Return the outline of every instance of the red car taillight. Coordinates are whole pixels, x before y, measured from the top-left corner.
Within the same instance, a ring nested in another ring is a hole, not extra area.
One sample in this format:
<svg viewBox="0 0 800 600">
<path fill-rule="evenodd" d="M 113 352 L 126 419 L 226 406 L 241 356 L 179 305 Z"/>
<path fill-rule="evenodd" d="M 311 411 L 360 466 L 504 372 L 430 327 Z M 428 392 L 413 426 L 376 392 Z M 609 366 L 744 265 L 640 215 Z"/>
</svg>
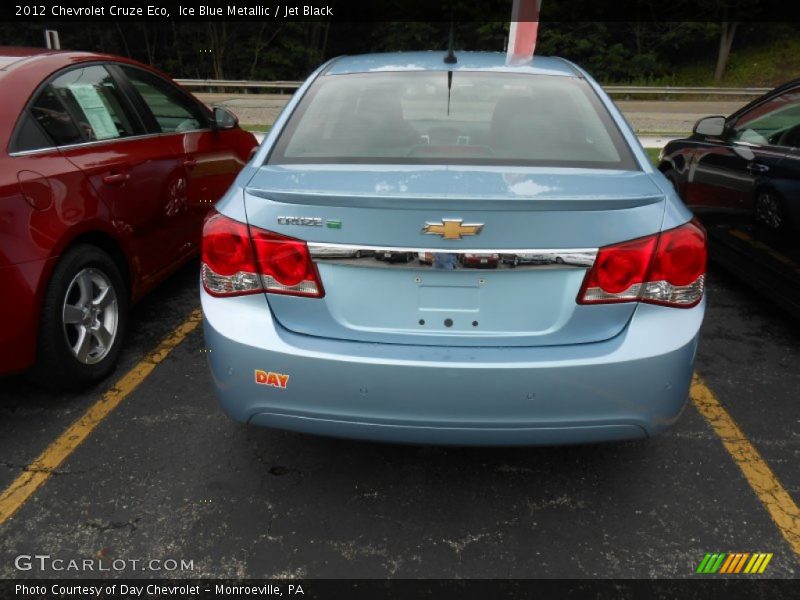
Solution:
<svg viewBox="0 0 800 600">
<path fill-rule="evenodd" d="M 264 292 L 321 298 L 324 293 L 318 273 L 311 259 L 305 242 L 246 225 L 215 212 L 206 219 L 203 230 L 201 274 L 203 285 L 207 292 L 215 296 L 233 296 Z"/>
<path fill-rule="evenodd" d="M 578 299 L 578 304 L 597 304 L 639 301 L 667 306 L 688 308 L 697 305 L 703 297 L 707 254 L 705 231 L 698 222 L 692 221 L 680 227 L 636 240 L 601 248 L 593 266 L 586 274 Z"/>
</svg>

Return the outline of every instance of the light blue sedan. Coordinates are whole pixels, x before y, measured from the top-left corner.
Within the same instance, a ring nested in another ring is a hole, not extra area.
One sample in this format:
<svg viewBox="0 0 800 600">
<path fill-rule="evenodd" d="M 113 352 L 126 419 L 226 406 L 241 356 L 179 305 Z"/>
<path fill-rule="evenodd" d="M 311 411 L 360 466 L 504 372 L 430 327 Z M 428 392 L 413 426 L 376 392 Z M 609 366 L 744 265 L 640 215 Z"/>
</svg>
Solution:
<svg viewBox="0 0 800 600">
<path fill-rule="evenodd" d="M 288 104 L 258 152 L 204 224 L 201 289 L 205 336 L 214 385 L 224 411 L 236 421 L 308 433 L 393 442 L 478 445 L 560 444 L 643 438 L 663 432 L 678 419 L 687 399 L 705 303 L 706 235 L 650 161 L 618 109 L 588 74 L 567 60 L 539 57 L 522 66 L 506 66 L 504 53 L 459 53 L 455 64 L 446 63 L 442 52 L 349 56 L 329 61 L 312 74 Z"/>
</svg>

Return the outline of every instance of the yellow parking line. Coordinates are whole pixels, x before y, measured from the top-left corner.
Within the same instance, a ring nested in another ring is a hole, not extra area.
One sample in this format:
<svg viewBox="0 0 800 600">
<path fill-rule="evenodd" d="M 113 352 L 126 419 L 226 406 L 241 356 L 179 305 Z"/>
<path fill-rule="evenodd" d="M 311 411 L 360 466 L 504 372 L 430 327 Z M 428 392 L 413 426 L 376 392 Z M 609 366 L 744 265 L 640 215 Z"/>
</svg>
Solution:
<svg viewBox="0 0 800 600">
<path fill-rule="evenodd" d="M 690 393 L 693 404 L 710 425 L 722 442 L 725 448 L 742 471 L 749 484 L 800 561 L 800 509 L 762 457 L 701 378 L 695 373 Z"/>
<path fill-rule="evenodd" d="M 200 309 L 196 309 L 184 322 L 164 338 L 157 347 L 129 371 L 79 418 L 42 452 L 10 486 L 0 494 L 0 526 L 4 523 L 21 507 L 50 476 L 115 408 L 144 381 L 157 365 L 167 357 L 198 325 L 201 319 Z"/>
</svg>

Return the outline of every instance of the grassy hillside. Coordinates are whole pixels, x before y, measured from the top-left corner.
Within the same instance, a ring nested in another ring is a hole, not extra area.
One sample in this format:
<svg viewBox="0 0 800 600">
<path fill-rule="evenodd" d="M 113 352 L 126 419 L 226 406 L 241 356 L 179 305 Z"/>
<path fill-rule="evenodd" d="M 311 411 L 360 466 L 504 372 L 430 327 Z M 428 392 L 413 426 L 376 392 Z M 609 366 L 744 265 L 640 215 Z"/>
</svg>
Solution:
<svg viewBox="0 0 800 600">
<path fill-rule="evenodd" d="M 657 166 L 658 164 L 658 160 L 660 149 L 656 148 L 644 148 L 649 157 L 652 163 Z"/>
<path fill-rule="evenodd" d="M 723 81 L 719 83 L 714 81 L 713 76 L 715 65 L 713 59 L 701 60 L 681 68 L 672 76 L 653 83 L 663 85 L 705 86 L 724 85 L 740 87 L 772 87 L 792 79 L 800 77 L 800 39 L 788 37 L 773 41 L 768 41 L 762 45 L 753 45 L 738 47 L 735 40 L 728 67 Z"/>
</svg>

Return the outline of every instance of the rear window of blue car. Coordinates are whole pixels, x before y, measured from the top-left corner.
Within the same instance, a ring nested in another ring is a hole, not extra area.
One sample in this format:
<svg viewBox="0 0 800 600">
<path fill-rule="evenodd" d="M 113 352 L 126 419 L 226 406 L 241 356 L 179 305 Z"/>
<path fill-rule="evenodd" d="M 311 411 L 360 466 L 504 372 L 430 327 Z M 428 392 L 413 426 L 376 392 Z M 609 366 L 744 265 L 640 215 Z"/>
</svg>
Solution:
<svg viewBox="0 0 800 600">
<path fill-rule="evenodd" d="M 304 96 L 279 137 L 269 159 L 270 164 L 442 164 L 521 165 L 621 169 L 638 169 L 636 161 L 615 123 L 593 89 L 582 79 L 562 76 L 460 71 L 451 72 L 410 71 L 329 75 L 318 78 Z"/>
</svg>

